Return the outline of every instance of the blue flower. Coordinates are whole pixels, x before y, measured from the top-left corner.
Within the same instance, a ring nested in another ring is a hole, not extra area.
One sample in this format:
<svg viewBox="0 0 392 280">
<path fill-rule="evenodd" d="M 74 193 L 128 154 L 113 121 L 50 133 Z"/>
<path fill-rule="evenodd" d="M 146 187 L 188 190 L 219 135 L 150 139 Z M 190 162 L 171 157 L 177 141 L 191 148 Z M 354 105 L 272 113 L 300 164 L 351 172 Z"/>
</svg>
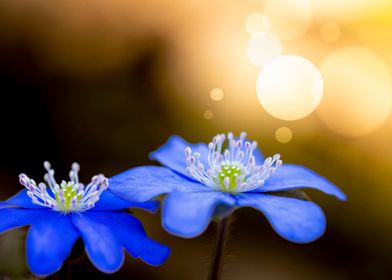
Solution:
<svg viewBox="0 0 392 280">
<path fill-rule="evenodd" d="M 133 258 L 139 258 L 151 265 L 161 265 L 169 255 L 169 248 L 158 243 L 148 238 L 145 233 L 142 224 L 133 216 L 124 212 L 116 211 L 132 207 L 141 208 L 153 212 L 159 207 L 159 203 L 155 201 L 140 203 L 127 202 L 115 196 L 108 190 L 109 182 L 102 174 L 93 177 L 91 182 L 86 186 L 80 183 L 78 178 L 79 164 L 73 163 L 69 182 L 63 181 L 59 185 L 54 178 L 54 172 L 49 163 L 45 162 L 46 173 L 44 178 L 46 182 L 38 184 L 24 174 L 19 175 L 20 183 L 27 188 L 21 191 L 6 201 L 0 203 L 0 233 L 15 228 L 30 225 L 27 235 L 26 246 L 27 265 L 34 275 L 45 276 L 54 273 L 60 269 L 65 259 L 67 259 L 76 240 L 81 237 L 84 243 L 86 253 L 93 264 L 101 271 L 107 273 L 112 273 L 116 271 L 122 266 L 124 259 L 124 248 Z"/>
<path fill-rule="evenodd" d="M 270 224 L 279 235 L 292 242 L 303 243 L 311 242 L 319 237 L 324 233 L 326 225 L 325 217 L 320 207 L 307 199 L 299 199 L 297 194 L 302 194 L 297 188 L 312 188 L 334 196 L 341 200 L 346 200 L 345 194 L 324 178 L 302 166 L 290 164 L 283 164 L 278 154 L 272 157 L 264 158 L 262 154 L 257 148 L 257 142 L 246 141 L 246 134 L 242 133 L 238 139 L 234 138 L 232 133 L 228 133 L 227 138 L 224 134 L 216 135 L 208 145 L 202 143 L 190 144 L 178 136 L 171 136 L 165 144 L 150 154 L 151 159 L 156 160 L 167 167 L 147 166 L 131 169 L 115 176 L 111 180 L 111 188 L 112 192 L 125 200 L 134 199 L 139 202 L 144 202 L 163 194 L 168 194 L 163 203 L 162 218 L 163 227 L 172 234 L 182 237 L 190 238 L 200 235 L 206 228 L 212 218 L 217 215 L 226 216 L 239 207 L 251 207 L 263 212 Z M 286 194 L 292 194 L 291 198 Z"/>
</svg>

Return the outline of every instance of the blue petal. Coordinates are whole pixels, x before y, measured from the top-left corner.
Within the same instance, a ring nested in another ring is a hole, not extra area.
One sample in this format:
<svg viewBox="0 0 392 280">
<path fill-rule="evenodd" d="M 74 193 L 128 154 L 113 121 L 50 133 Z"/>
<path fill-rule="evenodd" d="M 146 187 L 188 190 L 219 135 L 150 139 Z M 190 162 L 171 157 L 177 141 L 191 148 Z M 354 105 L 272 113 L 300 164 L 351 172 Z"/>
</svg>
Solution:
<svg viewBox="0 0 392 280">
<path fill-rule="evenodd" d="M 298 243 L 307 243 L 313 241 L 318 238 L 324 233 L 326 225 L 325 217 L 321 209 L 313 202 L 291 198 L 275 196 L 271 195 L 254 193 L 246 193 L 238 196 L 238 206 L 245 206 L 252 207 L 264 213 L 264 214 L 276 232 L 284 238 L 290 241 Z"/>
<path fill-rule="evenodd" d="M 72 214 L 72 222 L 78 230 L 84 241 L 86 253 L 93 264 L 101 271 L 107 273 L 112 273 L 120 269 L 124 260 L 124 253 L 119 242 L 113 232 L 110 226 L 107 222 L 112 212 L 102 212 L 84 211 L 86 212 Z"/>
<path fill-rule="evenodd" d="M 204 166 L 209 166 L 207 160 L 209 151 L 207 145 L 204 143 L 191 144 L 189 143 L 179 136 L 174 135 L 168 138 L 166 143 L 161 146 L 156 150 L 150 154 L 150 159 L 155 160 L 159 162 L 163 165 L 193 180 L 195 180 L 186 173 L 186 166 L 185 150 L 187 146 L 191 147 L 192 151 L 200 154 L 200 159 Z"/>
<path fill-rule="evenodd" d="M 176 191 L 170 194 L 164 201 L 162 213 L 163 218 L 162 219 L 163 227 L 172 234 L 182 237 L 189 238 L 202 234 L 207 227 L 212 217 L 217 206 L 222 205 L 229 207 L 235 205 L 235 199 L 229 194 L 221 192 L 201 192 L 187 193 Z"/>
<path fill-rule="evenodd" d="M 3 208 L 11 206 L 7 203 L 3 201 L 0 201 L 0 209 Z"/>
<path fill-rule="evenodd" d="M 311 188 L 319 190 L 327 194 L 332 195 L 336 197 L 341 200 L 346 200 L 346 196 L 340 189 L 323 177 L 312 171 L 302 166 L 290 164 L 283 164 L 273 175 L 266 180 L 264 185 L 256 191 L 265 192 L 282 191 L 291 189 L 296 188 Z"/>
<path fill-rule="evenodd" d="M 155 212 L 158 210 L 159 206 L 160 205 L 158 201 L 136 202 L 129 202 L 122 199 L 114 195 L 110 190 L 108 190 L 104 191 L 100 196 L 100 198 L 92 210 L 97 211 L 104 210 L 102 211 L 119 210 L 129 208 L 138 208 L 146 210 L 151 212 Z"/>
<path fill-rule="evenodd" d="M 0 234 L 1 234 L 6 231 L 16 228 L 20 227 L 25 226 L 32 223 L 38 215 L 39 216 L 42 212 L 46 212 L 44 209 L 43 211 L 37 210 L 33 210 L 13 208 L 4 208 L 0 209 Z"/>
<path fill-rule="evenodd" d="M 71 252 L 74 243 L 79 236 L 71 221 L 70 215 L 65 215 L 65 214 L 53 211 L 40 211 L 41 213 L 39 217 L 31 225 L 27 234 L 26 244 L 27 258 L 27 263 L 30 270 L 33 274 L 40 276 L 46 276 L 54 273 L 60 269 L 65 259 L 67 259 Z M 37 212 L 34 210 L 30 212 Z"/>
<path fill-rule="evenodd" d="M 28 209 L 44 209 L 47 207 L 40 206 L 36 204 L 33 204 L 31 199 L 27 194 L 27 189 L 23 189 L 13 196 L 4 202 L 12 206 L 17 206 Z"/>
<path fill-rule="evenodd" d="M 129 254 L 135 258 L 140 258 L 147 263 L 151 265 L 161 265 L 167 258 L 170 252 L 169 248 L 154 241 L 148 238 L 145 233 L 142 225 L 140 221 L 131 215 L 123 212 L 97 213 L 92 212 L 88 215 L 94 216 L 94 219 L 100 221 L 110 228 L 112 232 L 120 243 L 129 253 Z"/>
<path fill-rule="evenodd" d="M 191 181 L 167 168 L 155 166 L 142 166 L 125 171 L 109 179 L 109 184 L 111 192 L 122 199 L 132 202 L 144 202 L 163 194 L 169 193 L 176 189 L 186 192 L 191 192 L 205 190 L 207 191 L 211 189 L 197 182 Z"/>
<path fill-rule="evenodd" d="M 150 159 L 155 160 L 159 162 L 163 165 L 187 177 L 189 177 L 193 180 L 186 172 L 185 148 L 188 146 L 192 148 L 193 151 L 199 153 L 201 162 L 207 167 L 209 166 L 208 161 L 208 154 L 209 152 L 207 144 L 203 143 L 191 144 L 179 136 L 175 135 L 168 138 L 166 143 L 161 146 L 155 151 L 150 154 Z M 262 164 L 264 160 L 264 157 L 262 153 L 258 148 L 253 153 L 257 164 Z"/>
</svg>

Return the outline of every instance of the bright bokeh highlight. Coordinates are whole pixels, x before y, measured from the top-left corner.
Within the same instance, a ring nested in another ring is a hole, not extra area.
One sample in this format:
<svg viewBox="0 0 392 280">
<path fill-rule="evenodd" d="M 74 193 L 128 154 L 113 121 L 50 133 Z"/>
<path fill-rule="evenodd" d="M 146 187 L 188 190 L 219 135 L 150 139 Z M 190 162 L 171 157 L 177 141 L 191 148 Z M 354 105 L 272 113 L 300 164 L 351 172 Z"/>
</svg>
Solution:
<svg viewBox="0 0 392 280">
<path fill-rule="evenodd" d="M 272 60 L 263 67 L 258 77 L 257 84 L 257 96 L 262 106 L 268 113 L 277 118 L 284 120 L 297 120 L 306 117 L 316 109 L 320 102 L 323 94 L 323 82 L 319 71 L 310 61 L 300 56 L 294 55 L 283 55 Z"/>
<path fill-rule="evenodd" d="M 261 13 L 252 13 L 246 18 L 245 25 L 246 30 L 251 36 L 255 35 L 259 33 L 266 33 L 269 31 L 270 27 L 270 23 L 268 17 Z"/>
<path fill-rule="evenodd" d="M 282 143 L 286 143 L 290 142 L 293 136 L 292 130 L 290 128 L 286 127 L 279 127 L 275 132 L 275 137 L 278 142 Z"/>
<path fill-rule="evenodd" d="M 214 101 L 219 101 L 223 99 L 224 95 L 224 93 L 222 89 L 218 88 L 215 88 L 211 90 L 210 94 L 210 98 Z"/>
<path fill-rule="evenodd" d="M 339 25 L 333 22 L 327 22 L 323 24 L 320 30 L 320 34 L 323 40 L 328 43 L 332 43 L 335 42 L 340 38 L 341 32 Z"/>
<path fill-rule="evenodd" d="M 291 40 L 298 38 L 304 34 L 308 29 L 312 21 L 312 9 L 311 4 L 309 0 L 266 0 L 263 11 L 268 18 L 271 24 L 271 32 L 274 32 L 281 39 Z"/>
<path fill-rule="evenodd" d="M 268 33 L 268 34 L 263 33 L 259 33 L 249 39 L 246 49 L 246 53 L 250 61 L 256 66 L 261 67 L 267 62 L 271 59 L 278 56 L 282 54 L 282 45 L 279 39 L 273 34 Z"/>
<path fill-rule="evenodd" d="M 374 52 L 366 48 L 359 46 L 349 46 L 337 50 L 325 58 L 321 64 L 320 69 L 324 78 L 325 84 L 325 96 L 318 110 L 318 114 L 323 122 L 332 130 L 342 135 L 354 137 L 367 135 L 373 132 L 382 125 L 389 115 L 391 109 L 392 79 L 391 71 L 380 56 Z"/>
</svg>

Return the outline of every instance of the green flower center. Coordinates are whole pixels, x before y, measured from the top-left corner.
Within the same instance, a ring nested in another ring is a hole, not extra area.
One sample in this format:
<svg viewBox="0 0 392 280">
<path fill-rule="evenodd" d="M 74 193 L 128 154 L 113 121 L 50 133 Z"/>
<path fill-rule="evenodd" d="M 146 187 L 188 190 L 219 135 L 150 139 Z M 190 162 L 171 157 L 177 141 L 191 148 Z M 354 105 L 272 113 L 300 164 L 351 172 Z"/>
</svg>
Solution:
<svg viewBox="0 0 392 280">
<path fill-rule="evenodd" d="M 77 191 L 78 187 L 78 184 L 74 184 L 73 182 L 69 182 L 61 181 L 63 182 L 60 184 L 60 188 L 57 192 L 56 190 L 54 194 L 56 200 L 58 209 L 64 211 L 69 211 L 73 209 L 80 201 L 82 197 L 81 193 Z"/>
<path fill-rule="evenodd" d="M 215 177 L 214 180 L 217 183 L 221 186 L 223 190 L 232 191 L 235 189 L 238 183 L 239 176 L 243 173 L 241 167 L 235 164 L 226 164 L 222 165 L 220 170 L 217 175 L 218 175 L 218 178 Z M 239 180 L 241 181 L 245 180 L 244 176 L 243 178 Z"/>
</svg>

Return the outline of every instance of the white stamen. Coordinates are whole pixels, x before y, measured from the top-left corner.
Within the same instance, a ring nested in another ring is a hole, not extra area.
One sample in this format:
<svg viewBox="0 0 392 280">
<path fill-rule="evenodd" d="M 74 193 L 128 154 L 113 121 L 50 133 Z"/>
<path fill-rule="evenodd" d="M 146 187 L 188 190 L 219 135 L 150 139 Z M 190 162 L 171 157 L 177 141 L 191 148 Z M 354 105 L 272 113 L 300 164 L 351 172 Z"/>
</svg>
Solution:
<svg viewBox="0 0 392 280">
<path fill-rule="evenodd" d="M 24 174 L 19 175 L 19 182 L 28 189 L 27 195 L 31 198 L 33 203 L 42 206 L 52 208 L 53 210 L 65 212 L 75 212 L 87 210 L 93 207 L 98 200 L 103 191 L 107 189 L 109 184 L 107 178 L 101 174 L 93 177 L 91 182 L 85 187 L 79 181 L 78 173 L 80 169 L 79 163 L 73 163 L 72 168 L 69 174 L 70 178 L 70 182 L 63 181 L 60 185 L 56 183 L 54 176 L 54 172 L 49 162 L 45 161 L 44 163 L 44 167 L 47 171 L 44 177 L 47 184 L 43 183 L 36 184 L 34 180 L 31 179 Z M 49 186 L 50 192 L 47 189 Z"/>
<path fill-rule="evenodd" d="M 207 158 L 201 158 L 200 154 L 192 151 L 190 147 L 185 148 L 186 161 L 187 165 L 186 170 L 189 175 L 204 184 L 214 189 L 236 193 L 250 191 L 262 186 L 267 178 L 273 174 L 282 164 L 279 154 L 266 158 L 263 164 L 257 165 L 253 154 L 257 147 L 257 142 L 246 141 L 247 136 L 245 132 L 241 133 L 239 138 L 235 139 L 233 134 L 229 132 L 226 137 L 224 134 L 217 134 L 208 145 L 208 154 Z M 224 143 L 227 138 L 227 148 L 224 148 Z"/>
</svg>

